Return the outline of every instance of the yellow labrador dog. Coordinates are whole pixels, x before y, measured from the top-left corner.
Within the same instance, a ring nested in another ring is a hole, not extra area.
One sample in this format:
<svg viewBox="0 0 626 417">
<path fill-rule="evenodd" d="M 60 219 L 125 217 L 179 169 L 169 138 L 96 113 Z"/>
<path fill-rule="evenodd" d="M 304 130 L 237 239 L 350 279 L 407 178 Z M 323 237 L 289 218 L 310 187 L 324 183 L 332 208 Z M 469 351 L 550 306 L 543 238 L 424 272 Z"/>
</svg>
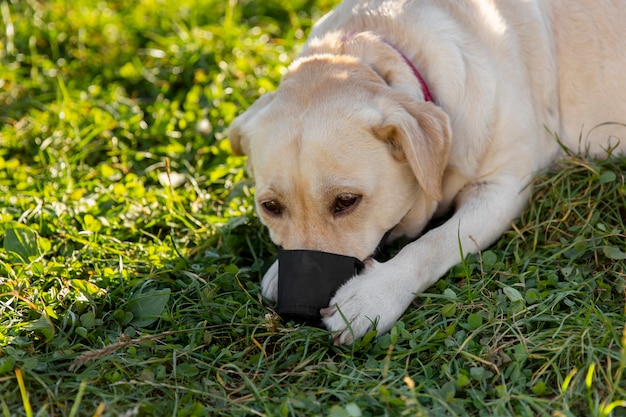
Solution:
<svg viewBox="0 0 626 417">
<path fill-rule="evenodd" d="M 255 177 L 257 210 L 274 243 L 284 248 L 317 250 L 356 257 L 366 262 L 365 270 L 342 286 L 322 313 L 324 324 L 333 332 L 335 343 L 349 343 L 375 326 L 379 334 L 388 331 L 416 296 L 437 281 L 450 268 L 461 261 L 459 243 L 467 254 L 488 246 L 504 232 L 525 207 L 533 174 L 559 158 L 563 146 L 597 156 L 626 151 L 626 41 L 624 34 L 626 2 L 619 0 L 346 0 L 316 24 L 299 58 L 290 66 L 277 91 L 264 95 L 233 123 L 229 134 L 234 153 L 248 155 L 248 172 Z M 391 229 L 390 238 L 418 236 L 432 217 L 454 208 L 454 214 L 444 224 L 424 234 L 384 264 L 370 259 L 382 237 Z M 262 280 L 262 294 L 276 300 L 278 264 L 274 263 Z"/>
</svg>

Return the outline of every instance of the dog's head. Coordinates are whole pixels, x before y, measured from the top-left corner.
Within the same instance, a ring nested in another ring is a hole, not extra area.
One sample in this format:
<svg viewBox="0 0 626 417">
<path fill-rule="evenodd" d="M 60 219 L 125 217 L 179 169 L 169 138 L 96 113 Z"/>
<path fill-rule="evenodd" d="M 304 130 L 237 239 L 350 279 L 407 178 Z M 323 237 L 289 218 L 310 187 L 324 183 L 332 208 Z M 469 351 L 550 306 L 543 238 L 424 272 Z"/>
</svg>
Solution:
<svg viewBox="0 0 626 417">
<path fill-rule="evenodd" d="M 323 251 L 365 259 L 373 253 L 384 234 L 395 226 L 409 234 L 417 234 L 431 217 L 442 194 L 442 182 L 450 145 L 450 129 L 447 115 L 434 104 L 419 99 L 419 93 L 413 95 L 416 79 L 396 49 L 365 33 L 342 45 L 342 54 L 314 54 L 300 59 L 292 65 L 276 91 L 263 96 L 233 123 L 230 130 L 230 141 L 234 153 L 248 155 L 248 171 L 256 180 L 256 205 L 263 223 L 268 227 L 274 243 L 286 249 L 302 249 Z"/>
</svg>

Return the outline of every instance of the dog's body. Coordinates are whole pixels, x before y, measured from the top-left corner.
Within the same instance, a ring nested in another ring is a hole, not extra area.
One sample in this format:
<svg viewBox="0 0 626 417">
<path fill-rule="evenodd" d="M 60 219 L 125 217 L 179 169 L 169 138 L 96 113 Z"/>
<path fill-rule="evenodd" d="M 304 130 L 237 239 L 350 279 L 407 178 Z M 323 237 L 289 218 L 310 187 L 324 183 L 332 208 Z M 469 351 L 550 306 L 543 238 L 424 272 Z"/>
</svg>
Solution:
<svg viewBox="0 0 626 417">
<path fill-rule="evenodd" d="M 335 343 L 349 343 L 376 325 L 379 333 L 388 331 L 418 293 L 425 290 L 460 260 L 459 242 L 466 254 L 487 247 L 507 229 L 527 204 L 532 175 L 558 158 L 563 146 L 597 156 L 626 151 L 626 101 L 626 42 L 623 27 L 626 17 L 626 3 L 618 0 L 451 1 L 445 0 L 346 0 L 315 26 L 299 59 L 291 66 L 277 91 L 264 96 L 233 123 L 230 137 L 234 152 L 249 155 L 248 167 L 257 182 L 256 199 L 261 219 L 269 228 L 273 241 L 287 249 L 313 249 L 366 259 L 367 269 L 341 287 L 323 313 L 325 325 L 335 334 Z M 392 229 L 391 238 L 418 236 L 432 217 L 454 207 L 454 213 L 444 224 L 427 232 L 386 263 L 377 263 L 369 258 L 386 232 Z M 263 295 L 275 300 L 278 268 L 274 263 L 262 281 Z"/>
</svg>

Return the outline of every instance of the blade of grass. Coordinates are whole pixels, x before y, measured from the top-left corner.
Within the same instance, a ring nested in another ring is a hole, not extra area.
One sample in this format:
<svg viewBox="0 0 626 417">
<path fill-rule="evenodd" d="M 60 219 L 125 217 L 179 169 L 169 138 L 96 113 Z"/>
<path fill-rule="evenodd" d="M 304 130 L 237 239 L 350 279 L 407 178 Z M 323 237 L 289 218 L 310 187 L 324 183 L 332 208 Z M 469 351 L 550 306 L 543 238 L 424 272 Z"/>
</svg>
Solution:
<svg viewBox="0 0 626 417">
<path fill-rule="evenodd" d="M 15 373 L 18 383 L 21 395 L 22 403 L 23 404 L 26 417 L 32 417 L 32 410 L 31 405 L 29 400 L 21 370 L 22 369 L 16 368 Z"/>
<path fill-rule="evenodd" d="M 70 411 L 69 417 L 75 417 L 79 411 L 81 402 L 87 385 L 87 381 L 81 381 L 77 395 L 74 401 L 74 403 Z"/>
</svg>

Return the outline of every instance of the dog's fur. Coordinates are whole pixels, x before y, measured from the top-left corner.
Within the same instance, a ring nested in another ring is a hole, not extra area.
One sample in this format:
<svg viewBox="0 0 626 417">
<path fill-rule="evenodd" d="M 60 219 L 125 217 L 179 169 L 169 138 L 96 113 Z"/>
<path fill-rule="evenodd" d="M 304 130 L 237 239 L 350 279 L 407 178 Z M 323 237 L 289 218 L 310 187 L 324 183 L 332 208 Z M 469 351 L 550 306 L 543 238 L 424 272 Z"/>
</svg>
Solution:
<svg viewBox="0 0 626 417">
<path fill-rule="evenodd" d="M 487 247 L 508 229 L 527 203 L 532 175 L 561 156 L 561 146 L 599 156 L 626 151 L 626 128 L 617 122 L 626 123 L 626 43 L 623 30 L 626 19 L 626 2 L 619 0 L 531 0 L 527 1 L 451 0 L 346 0 L 316 24 L 299 58 L 292 64 L 277 91 L 264 95 L 233 123 L 229 134 L 234 153 L 248 155 L 248 170 L 256 179 L 256 202 L 261 219 L 268 227 L 273 241 L 286 249 L 313 249 L 366 259 L 367 269 L 341 287 L 323 312 L 325 326 L 334 333 L 335 343 L 349 343 L 375 326 L 379 334 L 389 330 L 418 293 L 429 287 L 460 259 L 459 242 L 466 253 Z M 454 213 L 444 224 L 426 233 L 385 263 L 378 263 L 370 258 L 384 234 L 393 228 L 390 238 L 418 236 L 432 217 L 454 207 Z M 277 263 L 263 277 L 262 293 L 271 300 L 277 298 Z M 428 103 L 419 82 L 405 57 L 419 70 L 435 100 Z"/>
</svg>

